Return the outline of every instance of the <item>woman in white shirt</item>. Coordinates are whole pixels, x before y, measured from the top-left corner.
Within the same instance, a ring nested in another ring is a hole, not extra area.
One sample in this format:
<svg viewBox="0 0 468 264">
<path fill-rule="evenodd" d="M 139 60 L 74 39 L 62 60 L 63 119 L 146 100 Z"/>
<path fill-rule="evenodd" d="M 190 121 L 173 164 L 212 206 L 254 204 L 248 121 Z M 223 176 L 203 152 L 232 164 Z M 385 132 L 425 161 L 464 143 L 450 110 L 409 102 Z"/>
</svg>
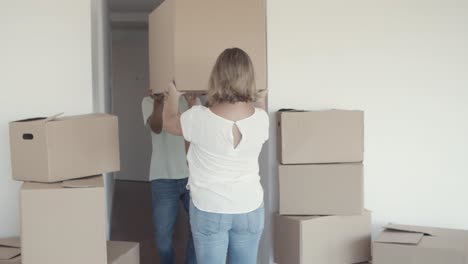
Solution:
<svg viewBox="0 0 468 264">
<path fill-rule="evenodd" d="M 171 83 L 163 115 L 164 129 L 172 134 L 181 135 L 191 144 L 187 155 L 190 176 L 188 186 L 192 198 L 190 218 L 198 264 L 218 264 L 225 263 L 227 257 L 229 264 L 254 264 L 257 260 L 258 247 L 264 225 L 263 190 L 260 181 L 258 159 L 263 145 L 269 137 L 269 121 L 265 106 L 266 91 L 256 91 L 253 65 L 248 55 L 240 49 L 232 48 L 224 51 L 218 58 L 210 76 L 207 106 L 195 106 L 181 115 L 178 111 L 179 98 L 182 94 Z"/>
</svg>

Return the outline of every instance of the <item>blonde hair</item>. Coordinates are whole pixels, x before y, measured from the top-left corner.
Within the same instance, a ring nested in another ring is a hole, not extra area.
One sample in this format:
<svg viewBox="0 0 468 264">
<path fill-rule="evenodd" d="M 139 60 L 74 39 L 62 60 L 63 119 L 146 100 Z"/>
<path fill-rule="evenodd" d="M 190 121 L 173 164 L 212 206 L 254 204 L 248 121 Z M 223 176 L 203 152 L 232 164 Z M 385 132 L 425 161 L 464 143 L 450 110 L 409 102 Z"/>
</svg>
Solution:
<svg viewBox="0 0 468 264">
<path fill-rule="evenodd" d="M 255 77 L 253 64 L 248 54 L 240 48 L 230 48 L 223 51 L 219 56 L 212 70 L 209 81 L 209 85 L 207 101 L 208 106 L 218 103 L 255 102 L 257 95 L 255 84 Z"/>
</svg>

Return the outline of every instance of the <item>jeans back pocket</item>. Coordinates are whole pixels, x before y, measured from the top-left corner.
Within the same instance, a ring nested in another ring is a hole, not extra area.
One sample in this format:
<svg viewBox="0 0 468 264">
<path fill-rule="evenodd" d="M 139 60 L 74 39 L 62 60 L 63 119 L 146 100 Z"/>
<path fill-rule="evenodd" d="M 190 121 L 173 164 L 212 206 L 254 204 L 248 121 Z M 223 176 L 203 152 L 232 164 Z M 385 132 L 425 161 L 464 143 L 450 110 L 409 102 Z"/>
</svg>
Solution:
<svg viewBox="0 0 468 264">
<path fill-rule="evenodd" d="M 211 235 L 216 234 L 220 232 L 221 218 L 221 214 L 207 212 L 200 210 L 192 203 L 190 210 L 190 218 L 192 229 L 192 233 L 197 232 L 206 235 Z"/>
</svg>

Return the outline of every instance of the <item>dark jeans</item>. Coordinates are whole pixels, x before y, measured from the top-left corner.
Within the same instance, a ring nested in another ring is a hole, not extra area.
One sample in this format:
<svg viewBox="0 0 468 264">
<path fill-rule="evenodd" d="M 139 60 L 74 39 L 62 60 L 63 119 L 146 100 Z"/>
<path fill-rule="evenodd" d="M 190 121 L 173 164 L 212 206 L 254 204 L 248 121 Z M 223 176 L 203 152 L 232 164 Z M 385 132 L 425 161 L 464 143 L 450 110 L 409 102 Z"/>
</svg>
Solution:
<svg viewBox="0 0 468 264">
<path fill-rule="evenodd" d="M 181 201 L 188 216 L 189 215 L 190 201 L 190 197 L 189 192 L 186 188 L 187 183 L 187 179 L 160 179 L 151 182 L 152 188 L 153 219 L 153 223 L 155 231 L 155 237 L 160 257 L 161 264 L 175 264 L 175 256 L 172 243 L 173 238 L 174 228 L 176 222 L 180 201 Z M 189 242 L 188 240 L 185 263 L 188 264 L 196 264 L 196 259 L 193 241 L 192 234 L 190 233 Z"/>
</svg>

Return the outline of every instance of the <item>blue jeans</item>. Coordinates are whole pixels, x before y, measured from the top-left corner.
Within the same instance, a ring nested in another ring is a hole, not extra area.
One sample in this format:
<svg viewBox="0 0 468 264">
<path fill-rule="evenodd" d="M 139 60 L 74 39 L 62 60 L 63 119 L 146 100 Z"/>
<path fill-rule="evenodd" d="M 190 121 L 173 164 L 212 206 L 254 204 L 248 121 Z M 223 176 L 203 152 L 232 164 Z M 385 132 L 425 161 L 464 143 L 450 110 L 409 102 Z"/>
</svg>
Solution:
<svg viewBox="0 0 468 264">
<path fill-rule="evenodd" d="M 256 264 L 259 244 L 264 226 L 264 210 L 263 206 L 256 210 L 245 214 L 225 214 L 211 213 L 200 210 L 191 202 L 190 209 L 190 219 L 197 258 L 198 263 L 207 264 L 225 264 L 227 259 L 229 264 Z"/>
<path fill-rule="evenodd" d="M 175 264 L 175 256 L 172 242 L 173 238 L 174 228 L 176 222 L 180 201 L 181 201 L 187 214 L 189 210 L 190 198 L 189 192 L 186 187 L 187 183 L 187 179 L 160 179 L 151 182 L 152 188 L 153 219 L 153 223 L 155 232 L 155 236 L 161 264 Z M 195 264 L 196 262 L 195 252 L 191 233 L 189 239 L 187 246 L 185 264 Z"/>
</svg>

